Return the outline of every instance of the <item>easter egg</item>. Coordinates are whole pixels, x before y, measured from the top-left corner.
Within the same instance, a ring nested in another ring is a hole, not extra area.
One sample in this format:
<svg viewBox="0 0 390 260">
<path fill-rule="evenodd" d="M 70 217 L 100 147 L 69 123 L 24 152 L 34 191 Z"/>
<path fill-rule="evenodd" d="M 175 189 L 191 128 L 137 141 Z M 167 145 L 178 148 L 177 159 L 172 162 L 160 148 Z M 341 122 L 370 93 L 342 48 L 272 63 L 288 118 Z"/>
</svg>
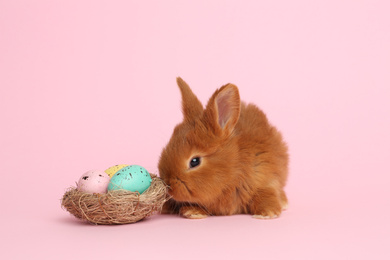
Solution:
<svg viewBox="0 0 390 260">
<path fill-rule="evenodd" d="M 107 188 L 110 181 L 110 178 L 107 173 L 97 170 L 92 170 L 83 174 L 80 178 L 77 184 L 77 189 L 80 191 L 88 193 L 105 193 L 107 192 Z"/>
<path fill-rule="evenodd" d="M 109 176 L 110 178 L 118 171 L 123 168 L 130 165 L 126 164 L 118 164 L 120 165 L 115 165 L 105 170 L 105 171 Z"/>
<path fill-rule="evenodd" d="M 123 168 L 115 173 L 113 177 L 112 177 L 108 186 L 108 190 L 118 190 L 122 189 L 134 192 L 138 192 L 141 194 L 148 189 L 151 184 L 152 180 L 150 175 L 144 167 L 136 165 L 131 165 Z"/>
</svg>

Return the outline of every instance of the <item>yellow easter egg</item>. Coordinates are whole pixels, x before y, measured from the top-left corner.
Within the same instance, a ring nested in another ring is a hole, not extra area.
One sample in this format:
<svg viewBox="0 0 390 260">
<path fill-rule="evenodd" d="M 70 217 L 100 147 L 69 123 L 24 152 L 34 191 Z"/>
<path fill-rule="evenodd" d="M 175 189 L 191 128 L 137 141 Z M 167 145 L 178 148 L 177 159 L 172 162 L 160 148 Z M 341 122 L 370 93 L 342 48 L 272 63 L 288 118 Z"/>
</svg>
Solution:
<svg viewBox="0 0 390 260">
<path fill-rule="evenodd" d="M 110 178 L 118 171 L 125 167 L 130 166 L 127 164 L 118 164 L 120 165 L 115 165 L 105 170 L 105 171 L 109 176 Z"/>
</svg>

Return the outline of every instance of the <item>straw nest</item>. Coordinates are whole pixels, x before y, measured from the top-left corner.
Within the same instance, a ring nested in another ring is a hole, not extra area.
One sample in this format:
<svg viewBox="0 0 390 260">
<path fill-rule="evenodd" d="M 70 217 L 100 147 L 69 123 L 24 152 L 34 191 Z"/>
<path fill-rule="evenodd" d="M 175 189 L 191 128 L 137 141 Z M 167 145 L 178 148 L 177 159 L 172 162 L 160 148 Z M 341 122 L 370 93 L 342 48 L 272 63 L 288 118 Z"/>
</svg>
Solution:
<svg viewBox="0 0 390 260">
<path fill-rule="evenodd" d="M 79 191 L 73 187 L 69 188 L 65 193 L 61 201 L 62 207 L 76 217 L 94 224 L 126 224 L 136 222 L 155 213 L 160 212 L 164 203 L 169 199 L 169 195 L 167 193 L 167 186 L 160 178 L 155 175 L 151 174 L 152 180 L 151 186 L 143 193 L 134 192 L 123 190 L 110 191 L 103 194 L 91 194 Z"/>
</svg>

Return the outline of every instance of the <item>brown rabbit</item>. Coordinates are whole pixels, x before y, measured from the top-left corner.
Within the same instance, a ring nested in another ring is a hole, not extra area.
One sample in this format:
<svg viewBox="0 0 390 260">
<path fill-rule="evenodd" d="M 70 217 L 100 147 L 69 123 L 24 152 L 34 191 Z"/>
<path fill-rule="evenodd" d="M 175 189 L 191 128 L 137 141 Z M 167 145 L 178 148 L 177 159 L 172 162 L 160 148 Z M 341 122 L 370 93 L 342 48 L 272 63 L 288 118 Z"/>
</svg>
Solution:
<svg viewBox="0 0 390 260">
<path fill-rule="evenodd" d="M 170 187 L 169 192 L 172 197 L 164 206 L 163 213 L 177 213 L 188 218 L 202 218 L 213 215 L 251 214 L 256 218 L 274 218 L 279 216 L 282 210 L 287 208 L 288 203 L 283 187 L 285 186 L 288 172 L 288 158 L 287 147 L 277 129 L 269 124 L 265 114 L 254 105 L 241 103 L 238 88 L 232 84 L 228 84 L 217 90 L 210 99 L 205 109 L 186 83 L 180 78 L 176 78 L 182 95 L 182 110 L 184 117 L 183 122 L 177 125 L 169 142 L 162 152 L 159 163 L 160 176 Z"/>
</svg>

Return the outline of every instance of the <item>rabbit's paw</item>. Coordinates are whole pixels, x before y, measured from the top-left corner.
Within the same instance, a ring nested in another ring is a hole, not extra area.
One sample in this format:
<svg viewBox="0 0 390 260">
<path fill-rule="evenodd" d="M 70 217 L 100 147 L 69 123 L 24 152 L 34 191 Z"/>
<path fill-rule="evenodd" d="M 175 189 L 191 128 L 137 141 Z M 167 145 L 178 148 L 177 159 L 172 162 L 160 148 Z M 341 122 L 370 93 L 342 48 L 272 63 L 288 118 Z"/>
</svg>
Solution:
<svg viewBox="0 0 390 260">
<path fill-rule="evenodd" d="M 278 206 L 267 209 L 260 210 L 260 211 L 253 215 L 253 218 L 262 219 L 272 219 L 277 218 L 281 215 L 281 211 L 284 210 L 286 210 L 288 207 L 288 203 L 289 202 L 285 201 L 283 202 L 282 203 L 281 208 Z"/>
<path fill-rule="evenodd" d="M 278 214 L 274 212 L 269 212 L 267 213 L 257 214 L 252 216 L 253 218 L 260 219 L 271 219 L 278 218 L 280 214 L 280 213 Z"/>
<path fill-rule="evenodd" d="M 280 216 L 281 212 L 282 209 L 279 207 L 270 207 L 270 208 L 258 210 L 253 216 L 254 218 L 261 219 L 272 219 L 276 218 Z"/>
<path fill-rule="evenodd" d="M 186 218 L 193 219 L 202 219 L 207 217 L 207 213 L 205 211 L 198 207 L 194 206 L 183 206 L 180 210 L 180 215 Z"/>
</svg>

